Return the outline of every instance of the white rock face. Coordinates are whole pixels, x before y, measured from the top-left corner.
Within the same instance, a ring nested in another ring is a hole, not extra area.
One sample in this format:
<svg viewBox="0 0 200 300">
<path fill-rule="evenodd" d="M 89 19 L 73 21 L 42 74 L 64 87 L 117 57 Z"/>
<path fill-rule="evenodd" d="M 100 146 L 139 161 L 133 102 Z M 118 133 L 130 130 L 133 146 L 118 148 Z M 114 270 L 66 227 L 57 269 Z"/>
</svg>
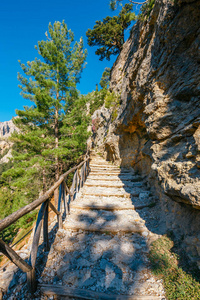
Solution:
<svg viewBox="0 0 200 300">
<path fill-rule="evenodd" d="M 12 120 L 8 121 L 2 122 L 0 122 L 0 154 L 4 156 L 0 159 L 0 163 L 7 163 L 12 156 L 11 154 L 11 150 L 12 144 L 9 140 L 8 137 L 15 131 L 19 131 L 19 130 L 14 124 Z"/>
<path fill-rule="evenodd" d="M 11 133 L 12 133 L 16 130 L 18 130 L 14 124 L 12 120 L 8 121 L 2 122 L 0 122 L 0 138 L 3 137 L 7 137 L 11 135 Z"/>
</svg>

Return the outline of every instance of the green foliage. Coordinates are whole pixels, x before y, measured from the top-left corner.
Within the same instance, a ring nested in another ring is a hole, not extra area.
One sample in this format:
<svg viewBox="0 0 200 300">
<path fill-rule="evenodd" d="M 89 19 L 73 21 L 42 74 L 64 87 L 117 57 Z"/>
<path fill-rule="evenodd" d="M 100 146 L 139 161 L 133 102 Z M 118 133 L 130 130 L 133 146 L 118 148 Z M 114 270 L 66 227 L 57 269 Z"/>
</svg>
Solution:
<svg viewBox="0 0 200 300">
<path fill-rule="evenodd" d="M 122 49 L 124 42 L 124 30 L 128 28 L 132 21 L 136 19 L 135 15 L 132 11 L 133 5 L 131 4 L 126 4 L 122 8 L 118 16 L 111 17 L 107 17 L 101 21 L 97 21 L 92 30 L 88 29 L 86 33 L 88 40 L 88 46 L 97 46 L 98 48 L 95 53 L 100 56 L 100 60 L 103 60 L 105 58 L 110 61 L 110 56 L 119 54 Z"/>
<path fill-rule="evenodd" d="M 14 119 L 14 123 L 21 130 L 18 132 L 14 132 L 11 137 L 11 141 L 13 142 L 12 159 L 9 164 L 0 164 L 0 217 L 3 218 L 36 199 L 41 191 L 45 191 L 68 167 L 75 163 L 79 156 L 86 151 L 86 147 L 88 119 L 85 99 L 79 95 L 76 89 L 76 85 L 79 81 L 86 57 L 86 52 L 83 48 L 83 41 L 81 38 L 79 42 L 74 42 L 74 35 L 64 22 L 55 22 L 53 25 L 49 24 L 48 33 L 46 33 L 46 40 L 40 41 L 36 47 L 41 59 L 36 58 L 33 62 L 27 62 L 27 65 L 20 63 L 24 75 L 18 74 L 18 78 L 20 82 L 21 93 L 24 98 L 32 101 L 33 105 L 30 107 L 26 106 L 23 110 L 16 110 L 18 117 Z M 8 241 L 16 234 L 19 228 L 26 226 L 26 223 L 34 219 L 34 212 L 18 220 L 16 224 L 12 225 L 3 232 L 3 238 Z"/>
<path fill-rule="evenodd" d="M 28 62 L 27 66 L 20 64 L 22 69 L 25 74 L 25 77 L 19 74 L 18 78 L 21 83 L 22 95 L 25 98 L 30 100 L 35 104 L 31 107 L 25 107 L 23 111 L 17 110 L 18 117 L 14 121 L 16 126 L 21 129 L 21 133 L 13 135 L 13 140 L 18 147 L 18 151 L 13 152 L 14 160 L 19 162 L 23 161 L 26 171 L 32 169 L 43 175 L 44 186 L 47 183 L 45 178 L 50 178 L 54 170 L 57 180 L 63 168 L 63 162 L 66 162 L 69 156 L 69 152 L 76 144 L 74 140 L 70 138 L 67 142 L 63 143 L 63 126 L 67 123 L 69 127 L 66 131 L 73 127 L 69 125 L 70 114 L 74 115 L 74 102 L 78 103 L 79 97 L 76 89 L 76 85 L 79 81 L 86 57 L 86 50 L 83 49 L 83 40 L 74 43 L 74 36 L 71 30 L 68 30 L 67 25 L 63 22 L 55 22 L 53 26 L 49 23 L 49 33 L 46 33 L 47 40 L 38 42 L 37 50 L 42 60 L 36 58 L 33 62 Z M 68 117 L 68 121 L 64 120 Z"/>
<path fill-rule="evenodd" d="M 107 93 L 105 99 L 105 107 L 109 109 L 111 109 L 111 120 L 112 122 L 117 118 L 118 114 L 118 109 L 120 105 L 120 96 L 116 94 L 112 91 L 113 92 L 107 91 Z"/>
<path fill-rule="evenodd" d="M 155 0 L 150 0 L 142 6 L 140 10 L 141 10 L 141 12 L 138 17 L 138 18 L 142 20 L 146 20 L 149 17 L 152 10 L 154 6 L 155 2 Z"/>
<path fill-rule="evenodd" d="M 103 73 L 100 81 L 100 85 L 102 89 L 107 89 L 109 85 L 110 81 L 110 75 L 111 71 L 110 68 L 106 67 Z"/>
<path fill-rule="evenodd" d="M 142 1 L 138 1 L 128 0 L 124 2 L 127 2 L 132 3 L 134 5 L 141 5 L 140 12 L 138 16 L 138 19 L 145 21 L 149 16 L 154 6 L 155 2 L 155 0 Z M 118 6 L 118 4 L 120 4 L 120 6 L 123 1 L 124 0 L 110 0 L 110 7 L 114 12 Z M 177 0 L 173 0 L 174 2 Z"/>
<path fill-rule="evenodd" d="M 118 114 L 118 110 L 116 109 L 114 109 L 112 113 L 111 120 L 112 122 L 117 118 Z"/>
<path fill-rule="evenodd" d="M 90 116 L 99 108 L 104 104 L 104 99 L 107 92 L 108 91 L 104 88 L 99 91 L 93 91 L 93 92 L 88 94 L 85 96 L 84 97 L 87 103 L 89 103 L 89 112 Z"/>
<path fill-rule="evenodd" d="M 108 90 L 105 97 L 105 107 L 109 109 L 116 106 L 119 106 L 119 95 L 116 95 L 113 91 L 111 92 Z"/>
<path fill-rule="evenodd" d="M 154 274 L 158 276 L 163 279 L 166 295 L 168 300 L 173 300 L 178 299 L 182 300 L 189 299 L 200 299 L 200 284 L 190 273 L 186 273 L 182 268 L 178 266 L 180 257 L 175 253 L 171 251 L 174 246 L 173 242 L 168 236 L 164 236 L 157 240 L 152 244 L 150 254 L 150 259 L 152 267 Z"/>
<path fill-rule="evenodd" d="M 9 151 L 9 148 L 8 148 L 4 150 L 2 154 L 0 152 L 0 159 L 6 155 Z"/>
<path fill-rule="evenodd" d="M 26 188 L 24 187 L 21 189 L 13 186 L 9 186 L 7 181 L 7 186 L 5 186 L 5 183 L 0 189 L 0 219 L 2 219 L 18 209 L 24 206 L 31 201 L 33 201 L 36 197 L 36 195 L 38 191 L 38 185 L 32 186 L 31 185 L 38 183 L 34 180 L 30 182 Z M 33 225 L 32 224 L 35 220 L 36 215 L 36 211 L 34 211 L 30 213 L 21 218 L 14 224 L 13 224 L 4 230 L 0 233 L 0 237 L 4 239 L 4 241 L 8 242 L 12 241 L 13 238 L 22 227 L 25 227 Z"/>
<path fill-rule="evenodd" d="M 88 100 L 83 96 L 79 96 L 72 104 L 69 111 L 63 120 L 63 126 L 61 130 L 60 129 L 61 134 L 60 145 L 67 150 L 64 160 L 68 165 L 72 163 L 76 162 L 81 155 L 86 152 L 87 148 L 86 142 L 90 134 L 87 130 L 90 121 L 90 117 L 87 113 L 87 109 L 86 105 Z"/>
<path fill-rule="evenodd" d="M 87 104 L 88 102 L 90 106 L 90 115 L 91 115 L 104 104 L 104 101 L 107 93 L 107 89 L 109 84 L 110 78 L 110 68 L 105 68 L 100 81 L 100 85 L 102 89 L 99 92 L 96 88 L 96 91 L 88 94 L 89 95 L 84 96 L 86 100 Z"/>
</svg>

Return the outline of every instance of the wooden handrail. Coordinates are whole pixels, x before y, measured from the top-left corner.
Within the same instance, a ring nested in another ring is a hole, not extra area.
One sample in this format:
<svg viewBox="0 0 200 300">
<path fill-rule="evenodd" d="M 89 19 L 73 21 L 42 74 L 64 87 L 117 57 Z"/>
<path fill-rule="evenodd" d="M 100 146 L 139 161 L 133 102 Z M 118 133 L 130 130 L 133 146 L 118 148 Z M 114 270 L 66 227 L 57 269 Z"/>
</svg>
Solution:
<svg viewBox="0 0 200 300">
<path fill-rule="evenodd" d="M 48 224 L 48 219 L 49 207 L 57 214 L 58 224 L 58 228 L 62 228 L 63 224 L 62 217 L 62 200 L 64 203 L 64 211 L 66 217 L 66 206 L 69 214 L 69 207 L 70 201 L 74 199 L 74 195 L 78 192 L 80 186 L 78 182 L 80 179 L 78 176 L 78 169 L 81 168 L 81 173 L 85 175 L 81 177 L 81 186 L 86 178 L 89 171 L 89 156 L 83 162 L 67 171 L 67 172 L 60 176 L 59 180 L 42 196 L 37 199 L 31 203 L 22 208 L 8 216 L 0 221 L 0 231 L 6 228 L 15 222 L 20 218 L 36 208 L 41 205 L 38 215 L 33 239 L 31 253 L 30 251 L 29 263 L 24 262 L 17 253 L 2 240 L 0 238 L 0 248 L 1 252 L 5 255 L 23 271 L 27 273 L 27 282 L 28 288 L 31 293 L 35 292 L 37 287 L 36 278 L 36 273 L 35 268 L 38 249 L 42 226 L 43 224 L 43 237 L 44 247 L 45 251 L 49 251 Z M 50 197 L 52 194 L 59 186 L 58 208 L 54 207 L 54 206 L 50 201 Z M 65 179 L 67 175 L 76 170 L 73 179 L 72 187 L 69 189 L 66 184 Z M 66 191 L 69 195 L 69 199 L 66 204 Z"/>
<path fill-rule="evenodd" d="M 32 269 L 32 267 L 23 260 L 17 253 L 2 240 L 0 239 L 1 252 L 6 256 L 14 263 L 23 271 L 26 272 L 30 272 Z"/>
<path fill-rule="evenodd" d="M 60 177 L 58 181 L 43 195 L 29 204 L 23 207 L 0 221 L 0 231 L 4 230 L 6 228 L 17 221 L 20 218 L 33 210 L 39 206 L 48 199 L 53 194 L 54 190 L 58 188 L 59 186 L 64 180 L 67 176 L 67 175 L 76 170 L 80 168 L 85 162 L 89 160 L 89 157 L 86 159 L 81 163 L 79 165 L 72 168 L 62 175 Z"/>
</svg>

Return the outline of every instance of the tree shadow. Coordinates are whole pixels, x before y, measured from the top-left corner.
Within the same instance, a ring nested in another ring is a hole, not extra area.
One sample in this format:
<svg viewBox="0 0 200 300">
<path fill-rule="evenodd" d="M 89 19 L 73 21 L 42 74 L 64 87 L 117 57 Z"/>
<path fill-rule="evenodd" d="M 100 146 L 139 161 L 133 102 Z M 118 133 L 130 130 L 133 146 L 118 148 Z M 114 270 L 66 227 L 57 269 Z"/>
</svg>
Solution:
<svg viewBox="0 0 200 300">
<path fill-rule="evenodd" d="M 120 232 L 120 228 L 122 220 L 118 212 L 113 209 L 112 196 L 111 202 L 104 206 L 104 210 L 100 210 L 95 200 L 91 202 L 92 210 L 88 205 L 84 210 L 76 211 L 76 216 L 75 220 L 80 229 L 69 231 L 65 237 L 57 242 L 61 244 L 62 250 L 62 261 L 57 264 L 59 265 L 55 273 L 54 281 L 59 284 L 69 287 L 83 289 L 87 289 L 98 292 L 102 292 L 112 295 L 132 295 L 141 292 L 143 286 L 148 287 L 147 280 L 152 277 L 149 271 L 149 264 L 147 256 L 148 248 L 147 237 L 138 233 L 131 232 L 131 228 L 125 232 Z M 126 186 L 127 180 L 124 179 L 124 173 L 131 178 L 129 171 L 123 169 L 123 172 L 116 176 L 122 180 L 120 181 L 125 183 L 124 188 L 124 192 L 130 192 L 130 187 Z M 125 211 L 123 211 L 125 219 L 127 216 Z M 129 181 L 131 184 L 136 181 L 133 177 L 133 182 Z M 71 216 L 75 212 L 71 210 Z M 68 219 L 65 220 L 67 225 Z M 59 251 L 56 256 L 60 255 Z"/>
</svg>

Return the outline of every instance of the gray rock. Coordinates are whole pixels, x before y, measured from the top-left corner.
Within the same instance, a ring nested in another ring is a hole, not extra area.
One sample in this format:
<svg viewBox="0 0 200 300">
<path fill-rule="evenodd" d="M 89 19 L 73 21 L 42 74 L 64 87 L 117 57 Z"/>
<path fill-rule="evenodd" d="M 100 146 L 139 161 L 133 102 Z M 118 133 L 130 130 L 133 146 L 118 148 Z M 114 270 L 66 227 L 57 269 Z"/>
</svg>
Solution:
<svg viewBox="0 0 200 300">
<path fill-rule="evenodd" d="M 100 269 L 103 271 L 105 271 L 106 267 L 110 267 L 110 268 L 114 269 L 114 265 L 106 259 L 101 259 L 100 262 Z"/>
<path fill-rule="evenodd" d="M 22 284 L 26 282 L 26 274 L 22 274 L 19 279 L 19 284 Z"/>
<path fill-rule="evenodd" d="M 142 266 L 144 263 L 141 259 L 137 259 L 133 261 L 130 266 L 129 266 L 131 270 L 135 272 L 138 271 L 139 271 L 139 270 Z"/>
<path fill-rule="evenodd" d="M 2 122 L 0 122 L 0 137 L 7 137 L 11 135 L 11 133 L 15 132 L 13 131 L 18 131 L 18 129 L 14 124 L 12 120 L 8 121 Z"/>
<path fill-rule="evenodd" d="M 93 119 L 99 119 L 98 127 L 92 138 L 93 146 L 107 160 L 124 167 L 133 167 L 135 171 L 146 178 L 153 194 L 159 196 L 159 206 L 157 213 L 162 215 L 162 221 L 170 231 L 174 225 L 173 232 L 177 238 L 192 232 L 194 237 L 198 234 L 200 223 L 199 213 L 200 205 L 200 175 L 199 171 L 200 163 L 200 126 L 199 117 L 200 113 L 199 88 L 200 71 L 199 66 L 199 25 L 200 13 L 198 1 L 186 0 L 179 0 L 179 7 L 167 0 L 156 1 L 149 17 L 145 23 L 137 22 L 133 27 L 129 38 L 125 43 L 112 69 L 110 84 L 110 88 L 116 95 L 120 95 L 120 106 L 107 109 L 103 106 L 93 114 Z M 140 195 L 137 205 L 146 199 Z M 112 119 L 113 112 L 117 118 Z M 190 5 L 182 5 L 186 1 Z M 159 233 L 159 225 L 157 229 L 155 233 Z M 197 246 L 193 245 L 193 252 Z"/>
<path fill-rule="evenodd" d="M 74 272 L 66 273 L 64 274 L 62 278 L 62 281 L 65 283 L 72 285 L 77 285 L 78 281 L 80 277 L 80 273 L 77 271 L 72 271 Z"/>
<path fill-rule="evenodd" d="M 7 271 L 3 273 L 2 278 L 4 280 L 12 280 L 13 276 L 14 276 L 14 272 L 9 272 Z"/>
<path fill-rule="evenodd" d="M 59 267 L 57 271 L 57 275 L 61 280 L 63 276 L 63 275 L 68 272 L 69 272 L 70 268 L 70 266 L 69 265 L 66 265 Z"/>
<path fill-rule="evenodd" d="M 82 269 L 88 267 L 90 267 L 92 263 L 87 260 L 83 258 L 81 258 L 77 260 L 77 267 L 78 269 Z"/>
<path fill-rule="evenodd" d="M 83 282 L 82 286 L 85 288 L 89 287 L 95 284 L 97 281 L 95 278 L 88 278 L 87 280 Z"/>
</svg>

